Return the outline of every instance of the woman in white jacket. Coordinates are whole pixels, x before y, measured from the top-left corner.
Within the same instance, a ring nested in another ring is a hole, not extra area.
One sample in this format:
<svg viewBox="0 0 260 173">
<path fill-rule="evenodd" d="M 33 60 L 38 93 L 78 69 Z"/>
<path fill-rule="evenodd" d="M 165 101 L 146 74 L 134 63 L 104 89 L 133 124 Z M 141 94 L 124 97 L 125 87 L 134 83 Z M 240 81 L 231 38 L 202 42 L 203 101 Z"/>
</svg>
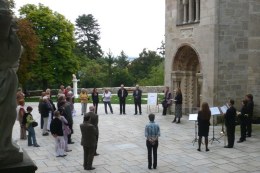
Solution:
<svg viewBox="0 0 260 173">
<path fill-rule="evenodd" d="M 105 89 L 105 93 L 104 91 L 102 98 L 103 96 L 103 100 L 105 108 L 105 112 L 107 115 L 107 104 L 109 106 L 111 114 L 113 114 L 113 110 L 111 104 L 111 98 L 112 96 L 110 91 L 107 90 L 109 89 Z"/>
</svg>

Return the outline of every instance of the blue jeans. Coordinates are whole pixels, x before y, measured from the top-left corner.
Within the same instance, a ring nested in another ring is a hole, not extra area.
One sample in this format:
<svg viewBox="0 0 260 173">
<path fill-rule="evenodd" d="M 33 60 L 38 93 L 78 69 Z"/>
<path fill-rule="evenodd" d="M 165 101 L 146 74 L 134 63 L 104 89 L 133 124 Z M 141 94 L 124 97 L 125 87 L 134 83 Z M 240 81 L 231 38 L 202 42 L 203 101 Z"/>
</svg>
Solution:
<svg viewBox="0 0 260 173">
<path fill-rule="evenodd" d="M 33 125 L 29 125 L 28 130 L 27 128 L 28 132 L 28 146 L 35 145 L 37 145 L 37 141 L 36 140 L 34 127 L 31 126 Z"/>
<path fill-rule="evenodd" d="M 112 110 L 111 102 L 110 101 L 106 102 L 108 101 L 104 101 L 105 108 L 105 112 L 107 115 L 107 104 L 109 106 L 111 114 L 112 112 L 113 114 L 113 108 Z"/>
</svg>

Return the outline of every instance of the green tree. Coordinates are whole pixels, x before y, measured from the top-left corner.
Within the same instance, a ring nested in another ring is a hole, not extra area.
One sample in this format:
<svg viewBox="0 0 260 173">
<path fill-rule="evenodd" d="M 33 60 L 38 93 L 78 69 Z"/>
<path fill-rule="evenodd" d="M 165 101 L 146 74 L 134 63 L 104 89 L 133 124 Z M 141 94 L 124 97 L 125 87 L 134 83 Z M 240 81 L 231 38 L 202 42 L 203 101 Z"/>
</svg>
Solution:
<svg viewBox="0 0 260 173">
<path fill-rule="evenodd" d="M 104 69 L 103 65 L 100 64 L 96 61 L 98 60 L 93 60 L 89 59 L 84 67 L 81 68 L 79 72 L 80 81 L 79 86 L 84 88 L 95 87 L 101 87 L 105 86 L 106 80 L 107 73 L 103 70 Z"/>
<path fill-rule="evenodd" d="M 19 69 L 18 69 L 17 73 L 19 81 L 19 82 L 22 86 L 27 88 L 27 86 L 25 86 L 26 82 L 32 77 L 33 73 L 31 66 L 36 62 L 38 55 L 38 48 L 39 40 L 35 32 L 32 27 L 32 25 L 28 20 L 24 19 L 21 19 L 17 21 L 18 26 L 19 30 L 18 30 L 17 34 L 23 46 L 23 52 L 20 61 Z"/>
<path fill-rule="evenodd" d="M 100 33 L 99 29 L 100 29 L 96 19 L 94 18 L 92 14 L 88 14 L 88 15 L 83 14 L 76 19 L 76 31 L 75 33 L 77 42 L 77 46 L 82 53 L 86 54 L 88 58 L 92 59 L 96 59 L 102 57 L 102 51 L 101 47 L 98 42 L 100 39 Z"/>
<path fill-rule="evenodd" d="M 134 82 L 134 79 L 128 71 L 128 69 L 126 68 L 124 69 L 118 68 L 117 67 L 113 69 L 113 71 L 112 78 L 113 82 L 112 86 L 115 87 L 117 87 L 121 85 L 122 84 L 124 84 L 126 86 L 133 86 Z"/>
<path fill-rule="evenodd" d="M 109 49 L 109 53 L 108 51 L 106 58 L 105 56 L 105 60 L 107 64 L 107 85 L 105 86 L 112 86 L 112 65 L 114 64 L 115 60 L 115 59 L 111 51 Z"/>
<path fill-rule="evenodd" d="M 129 65 L 128 56 L 123 52 L 125 51 L 121 51 L 120 55 L 119 55 L 115 61 L 117 67 L 120 68 L 125 68 Z"/>
<path fill-rule="evenodd" d="M 152 67 L 156 66 L 162 62 L 163 60 L 160 55 L 157 54 L 156 51 L 152 51 L 144 49 L 143 50 L 139 55 L 139 58 L 136 59 L 132 61 L 130 66 L 129 67 L 129 71 L 134 78 L 134 82 L 136 83 L 136 82 L 140 81 L 140 79 L 146 78 L 150 72 L 152 68 Z"/>
<path fill-rule="evenodd" d="M 163 85 L 164 83 L 164 62 L 161 63 L 157 66 L 152 67 L 150 72 L 147 77 L 146 77 L 143 79 L 139 79 L 138 84 L 145 86 L 152 86 Z"/>
<path fill-rule="evenodd" d="M 74 37 L 74 29 L 73 24 L 68 21 L 64 16 L 56 12 L 52 12 L 52 10 L 45 6 L 41 4 L 37 6 L 30 4 L 28 4 L 19 9 L 21 17 L 28 19 L 32 24 L 35 31 L 40 41 L 39 46 L 39 57 L 32 67 L 34 74 L 32 77 L 32 81 L 37 83 L 41 83 L 43 88 L 52 87 L 56 87 L 62 83 L 67 84 L 71 83 L 71 75 L 77 72 L 78 68 L 78 61 L 73 52 L 75 46 Z"/>
</svg>

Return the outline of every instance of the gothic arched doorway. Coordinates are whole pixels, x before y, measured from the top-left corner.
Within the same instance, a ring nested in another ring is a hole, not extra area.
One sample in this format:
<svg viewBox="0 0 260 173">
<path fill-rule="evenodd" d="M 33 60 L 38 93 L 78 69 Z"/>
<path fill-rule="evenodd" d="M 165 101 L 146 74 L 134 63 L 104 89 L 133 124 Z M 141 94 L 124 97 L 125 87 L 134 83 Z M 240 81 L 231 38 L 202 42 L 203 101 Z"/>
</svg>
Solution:
<svg viewBox="0 0 260 173">
<path fill-rule="evenodd" d="M 173 61 L 172 72 L 171 77 L 172 75 L 172 85 L 174 88 L 180 87 L 182 91 L 183 97 L 183 109 L 184 113 L 190 113 L 196 111 L 199 106 L 200 108 L 201 98 L 202 78 L 200 60 L 199 62 L 199 57 L 195 50 L 191 47 L 187 45 L 184 45 L 178 49 Z"/>
</svg>

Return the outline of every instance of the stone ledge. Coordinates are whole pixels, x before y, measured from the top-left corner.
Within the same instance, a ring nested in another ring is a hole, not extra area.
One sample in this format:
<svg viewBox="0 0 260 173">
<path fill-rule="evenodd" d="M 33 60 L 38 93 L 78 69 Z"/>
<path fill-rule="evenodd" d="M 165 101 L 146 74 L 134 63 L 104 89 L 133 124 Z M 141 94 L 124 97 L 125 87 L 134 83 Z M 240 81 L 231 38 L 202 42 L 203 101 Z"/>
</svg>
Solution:
<svg viewBox="0 0 260 173">
<path fill-rule="evenodd" d="M 7 166 L 0 167 L 0 172 L 3 173 L 35 173 L 35 172 L 37 169 L 37 167 L 31 159 L 26 152 L 27 151 L 23 151 L 23 160 L 22 162 L 10 165 L 5 165 Z"/>
</svg>

